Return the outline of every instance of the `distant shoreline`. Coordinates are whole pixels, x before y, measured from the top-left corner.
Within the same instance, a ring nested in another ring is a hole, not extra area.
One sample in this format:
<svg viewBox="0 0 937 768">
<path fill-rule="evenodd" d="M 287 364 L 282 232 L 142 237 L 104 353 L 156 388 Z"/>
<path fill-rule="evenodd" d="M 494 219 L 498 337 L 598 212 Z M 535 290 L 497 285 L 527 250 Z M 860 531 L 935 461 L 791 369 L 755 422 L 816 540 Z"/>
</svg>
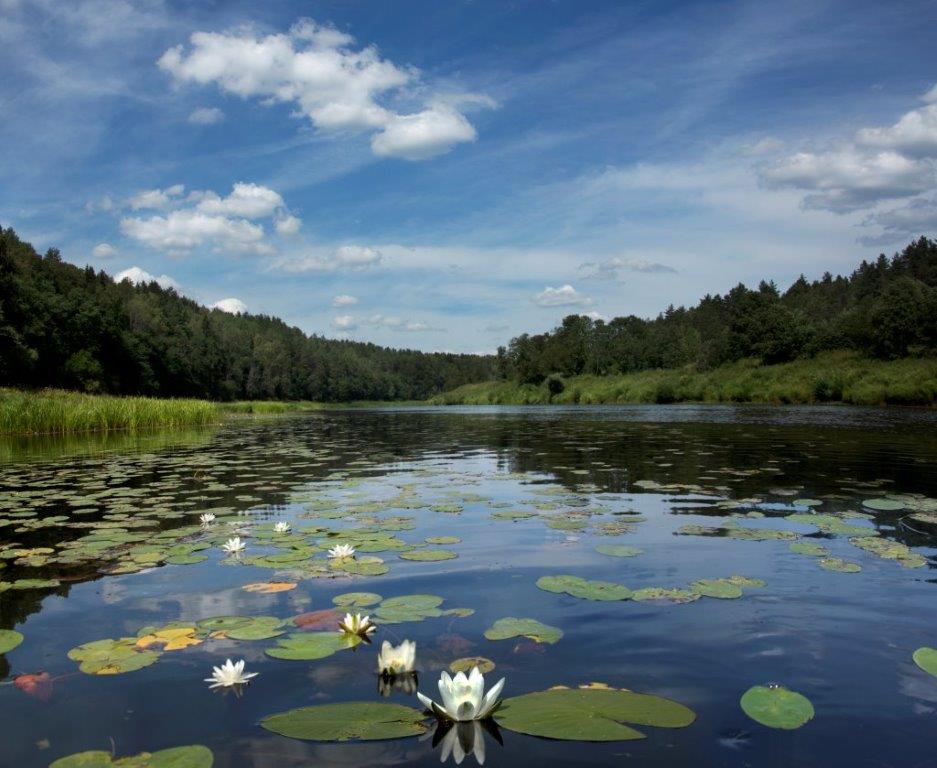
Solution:
<svg viewBox="0 0 937 768">
<path fill-rule="evenodd" d="M 830 352 L 811 358 L 770 366 L 746 359 L 706 371 L 697 371 L 691 367 L 640 371 L 621 375 L 554 377 L 554 393 L 550 392 L 548 380 L 535 385 L 506 380 L 468 384 L 430 398 L 427 402 L 436 405 L 500 405 L 698 403 L 810 404 L 835 403 L 854 405 L 899 405 L 932 406 L 937 404 L 937 358 L 907 358 L 889 361 L 867 359 L 850 352 Z"/>
</svg>

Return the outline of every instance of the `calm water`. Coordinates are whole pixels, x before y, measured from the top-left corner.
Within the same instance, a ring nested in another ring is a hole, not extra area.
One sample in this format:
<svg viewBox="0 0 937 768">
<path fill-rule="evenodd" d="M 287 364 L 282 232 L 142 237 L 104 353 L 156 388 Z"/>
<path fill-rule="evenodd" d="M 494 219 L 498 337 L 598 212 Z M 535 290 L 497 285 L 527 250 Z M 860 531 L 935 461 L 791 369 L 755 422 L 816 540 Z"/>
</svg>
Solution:
<svg viewBox="0 0 937 768">
<path fill-rule="evenodd" d="M 640 728 L 646 739 L 606 744 L 549 741 L 506 731 L 486 736 L 485 765 L 800 766 L 937 766 L 937 679 L 917 668 L 910 657 L 918 646 L 937 646 L 937 536 L 908 520 L 937 497 L 937 412 L 915 410 L 711 408 L 648 408 L 347 410 L 154 437 L 7 443 L 0 452 L 0 581 L 27 587 L 0 592 L 0 628 L 19 630 L 25 641 L 0 658 L 0 767 L 29 768 L 79 751 L 103 748 L 122 756 L 187 744 L 209 746 L 219 767 L 438 765 L 442 749 L 430 739 L 335 744 L 289 739 L 260 728 L 262 717 L 297 707 L 339 701 L 392 701 L 420 707 L 406 691 L 379 694 L 374 645 L 312 661 L 281 660 L 265 654 L 279 639 L 244 641 L 198 635 L 202 643 L 164 652 L 150 666 L 114 675 L 85 674 L 66 654 L 76 646 L 107 638 L 136 637 L 142 628 L 225 616 L 300 617 L 307 630 L 332 629 L 332 597 L 350 592 L 438 595 L 450 607 L 475 612 L 380 626 L 376 640 L 416 640 L 421 691 L 435 696 L 438 673 L 458 657 L 485 656 L 497 665 L 488 678 L 508 677 L 504 696 L 595 682 L 671 698 L 695 710 L 697 721 L 683 729 Z M 765 581 L 736 599 L 596 602 L 538 589 L 537 578 L 560 573 L 614 582 L 631 587 L 686 587 L 696 580 L 738 574 Z M 816 717 L 797 731 L 770 730 L 748 718 L 737 703 L 749 686 L 780 683 L 810 698 Z M 355 576 L 328 567 L 320 543 L 346 530 L 369 531 L 376 551 L 358 553 L 380 576 Z M 555 644 L 484 638 L 486 628 L 508 616 L 536 619 L 565 633 Z M 238 695 L 211 691 L 203 679 L 225 657 L 242 658 L 258 676 Z M 862 568 L 856 573 L 835 572 L 790 549 L 795 534 Z M 858 529 L 907 546 L 905 566 L 853 545 Z M 231 559 L 217 546 L 237 528 L 249 544 L 241 559 Z M 297 584 L 274 595 L 245 591 L 243 585 L 271 581 Z M 400 555 L 442 549 L 458 556 L 436 562 L 410 561 Z M 824 531 L 795 517 L 812 511 L 846 527 Z M 641 549 L 634 557 L 612 557 L 595 550 L 610 543 Z M 878 512 L 863 501 L 898 498 L 899 509 Z M 291 522 L 292 534 L 278 539 L 270 530 L 275 521 Z M 208 509 L 218 516 L 208 531 L 198 528 L 198 515 Z M 426 544 L 426 537 L 458 537 L 458 543 Z M 767 531 L 766 540 L 751 540 L 749 529 Z"/>
</svg>

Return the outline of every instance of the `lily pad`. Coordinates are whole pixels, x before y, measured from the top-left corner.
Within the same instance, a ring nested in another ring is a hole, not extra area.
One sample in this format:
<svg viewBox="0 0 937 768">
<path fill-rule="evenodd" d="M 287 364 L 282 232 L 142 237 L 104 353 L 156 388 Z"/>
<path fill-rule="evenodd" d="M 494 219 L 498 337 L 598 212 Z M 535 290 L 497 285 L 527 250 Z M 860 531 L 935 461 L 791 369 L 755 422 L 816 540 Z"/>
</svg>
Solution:
<svg viewBox="0 0 937 768">
<path fill-rule="evenodd" d="M 267 730 L 291 738 L 316 741 L 345 741 L 358 740 L 365 741 L 402 738 L 424 734 L 429 730 L 424 713 L 416 709 L 393 703 L 367 702 L 344 702 L 304 707 L 268 716 L 261 720 L 261 726 Z"/>
<path fill-rule="evenodd" d="M 242 586 L 243 591 L 262 594 L 274 594 L 287 591 L 291 591 L 297 587 L 297 582 L 273 581 L 275 582 L 261 582 L 246 584 Z"/>
<path fill-rule="evenodd" d="M 740 698 L 740 706 L 750 718 L 768 727 L 789 730 L 799 728 L 814 717 L 814 709 L 811 703 L 805 696 L 781 686 L 753 686 Z"/>
<path fill-rule="evenodd" d="M 538 643 L 554 644 L 562 638 L 564 632 L 558 628 L 544 624 L 534 619 L 526 618 L 504 617 L 496 621 L 484 634 L 488 640 L 503 640 L 521 636 L 526 637 Z"/>
<path fill-rule="evenodd" d="M 837 572 L 846 573 L 856 573 L 861 571 L 861 565 L 835 557 L 827 557 L 821 558 L 818 562 L 824 569 Z"/>
<path fill-rule="evenodd" d="M 482 674 L 486 674 L 494 670 L 496 666 L 495 662 L 485 657 L 477 656 L 472 657 L 465 657 L 457 659 L 450 663 L 449 670 L 453 673 L 461 672 L 468 673 L 476 666 Z"/>
<path fill-rule="evenodd" d="M 334 605 L 344 608 L 362 608 L 371 606 L 380 603 L 382 599 L 381 595 L 375 593 L 365 592 L 351 592 L 335 596 L 332 601 Z"/>
<path fill-rule="evenodd" d="M 596 551 L 602 554 L 615 557 L 633 557 L 641 554 L 645 551 L 637 547 L 624 545 L 601 544 L 596 547 Z"/>
<path fill-rule="evenodd" d="M 293 633 L 279 640 L 276 646 L 266 649 L 266 654 L 273 658 L 288 660 L 307 661 L 326 658 L 339 651 L 354 647 L 362 642 L 359 637 L 343 634 L 337 630 L 325 632 L 307 632 Z"/>
<path fill-rule="evenodd" d="M 494 716 L 501 727 L 525 734 L 554 739 L 598 742 L 643 739 L 645 734 L 627 724 L 668 728 L 683 728 L 693 723 L 696 717 L 694 712 L 678 702 L 656 696 L 602 687 L 591 687 L 583 689 L 571 689 L 561 688 L 527 694 L 505 700 Z"/>
<path fill-rule="evenodd" d="M 593 580 L 588 580 L 572 575 L 542 576 L 536 583 L 537 587 L 545 591 L 556 593 L 565 593 L 578 598 L 601 601 L 613 601 L 630 599 L 632 592 L 628 587 L 617 583 Z"/>
<path fill-rule="evenodd" d="M 79 670 L 87 674 L 104 675 L 120 674 L 138 670 L 156 662 L 162 654 L 158 651 L 140 650 L 136 644 L 138 638 L 107 639 L 90 642 L 72 649 L 68 653 L 69 658 L 80 663 Z"/>
<path fill-rule="evenodd" d="M 6 653 L 12 650 L 21 644 L 24 638 L 22 634 L 14 630 L 0 629 L 0 654 Z"/>
<path fill-rule="evenodd" d="M 743 593 L 741 587 L 726 579 L 703 579 L 692 583 L 689 588 L 695 592 L 699 592 L 702 596 L 719 599 L 736 599 L 741 597 Z"/>
<path fill-rule="evenodd" d="M 449 545 L 461 543 L 461 538 L 454 536 L 436 536 L 434 537 L 428 537 L 424 539 L 428 544 L 439 545 Z"/>
<path fill-rule="evenodd" d="M 937 649 L 930 647 L 921 647 L 916 650 L 913 655 L 913 659 L 917 666 L 931 675 L 937 677 Z"/>
<path fill-rule="evenodd" d="M 666 601 L 676 603 L 683 603 L 692 602 L 700 599 L 702 595 L 698 592 L 691 589 L 673 588 L 649 587 L 633 591 L 632 599 L 638 601 Z"/>
<path fill-rule="evenodd" d="M 424 549 L 401 553 L 399 556 L 402 559 L 413 561 L 427 562 L 448 560 L 458 557 L 457 553 L 448 550 L 434 549 Z"/>
<path fill-rule="evenodd" d="M 144 753 L 134 756 L 114 759 L 110 753 L 102 751 L 88 751 L 74 754 L 54 761 L 48 768 L 107 768 L 111 767 L 142 768 L 210 768 L 213 764 L 213 754 L 208 748 L 201 745 L 192 745 L 167 749 L 151 753 Z"/>
<path fill-rule="evenodd" d="M 287 631 L 283 627 L 283 621 L 277 617 L 267 616 L 251 617 L 250 623 L 230 629 L 224 630 L 224 635 L 228 638 L 236 640 L 248 641 L 268 639 L 282 635 Z"/>
<path fill-rule="evenodd" d="M 829 554 L 828 550 L 822 545 L 815 542 L 800 541 L 796 542 L 792 542 L 789 546 L 790 551 L 811 557 L 824 557 Z"/>
<path fill-rule="evenodd" d="M 882 498 L 863 499 L 862 505 L 867 508 L 877 511 L 897 511 L 905 508 L 905 503 L 894 499 Z"/>
</svg>

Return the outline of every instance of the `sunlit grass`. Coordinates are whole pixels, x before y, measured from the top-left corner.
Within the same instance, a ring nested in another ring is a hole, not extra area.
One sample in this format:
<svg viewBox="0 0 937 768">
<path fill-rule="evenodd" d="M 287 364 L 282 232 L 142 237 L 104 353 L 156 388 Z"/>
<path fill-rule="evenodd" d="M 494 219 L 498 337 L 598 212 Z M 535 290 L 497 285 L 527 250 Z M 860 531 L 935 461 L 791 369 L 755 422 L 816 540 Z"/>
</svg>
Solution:
<svg viewBox="0 0 937 768">
<path fill-rule="evenodd" d="M 564 380 L 565 390 L 551 398 L 545 384 L 537 386 L 500 381 L 466 385 L 430 399 L 433 404 L 578 404 L 615 403 L 734 402 L 806 404 L 824 402 L 838 402 L 863 405 L 895 404 L 910 405 L 933 405 L 937 400 L 937 359 L 870 360 L 848 352 L 836 352 L 774 366 L 762 366 L 749 359 L 703 372 L 690 368 L 644 371 L 626 375 L 570 377 Z"/>
</svg>

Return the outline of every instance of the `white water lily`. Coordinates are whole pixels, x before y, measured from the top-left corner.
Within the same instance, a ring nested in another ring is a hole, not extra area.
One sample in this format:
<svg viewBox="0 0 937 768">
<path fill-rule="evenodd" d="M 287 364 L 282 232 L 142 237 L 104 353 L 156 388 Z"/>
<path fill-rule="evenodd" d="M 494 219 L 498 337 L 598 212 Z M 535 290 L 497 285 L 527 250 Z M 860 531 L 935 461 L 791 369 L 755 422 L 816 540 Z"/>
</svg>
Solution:
<svg viewBox="0 0 937 768">
<path fill-rule="evenodd" d="M 337 559 L 341 558 L 352 557 L 355 555 L 355 549 L 352 545 L 346 544 L 339 544 L 328 550 L 329 557 Z"/>
<path fill-rule="evenodd" d="M 202 513 L 199 518 L 200 522 L 205 525 L 208 525 L 214 521 L 217 517 L 212 513 Z"/>
<path fill-rule="evenodd" d="M 416 642 L 405 639 L 399 646 L 394 647 L 389 641 L 385 640 L 382 644 L 378 658 L 378 666 L 380 674 L 392 676 L 408 674 L 414 671 L 416 656 Z"/>
<path fill-rule="evenodd" d="M 280 533 L 285 533 L 289 532 L 291 527 L 288 522 L 277 522 L 274 527 L 275 532 Z"/>
<path fill-rule="evenodd" d="M 229 539 L 222 545 L 222 549 L 223 549 L 230 554 L 238 554 L 246 549 L 246 543 L 238 536 L 234 537 Z"/>
<path fill-rule="evenodd" d="M 339 624 L 340 631 L 346 634 L 357 635 L 366 638 L 377 629 L 375 624 L 371 622 L 369 616 L 362 617 L 360 613 L 353 615 L 347 612 L 344 618 Z"/>
<path fill-rule="evenodd" d="M 445 671 L 441 673 L 438 686 L 442 701 L 441 706 L 428 697 L 418 692 L 418 699 L 438 717 L 460 722 L 485 719 L 493 712 L 500 702 L 499 696 L 505 684 L 505 678 L 500 679 L 485 695 L 484 690 L 484 677 L 477 667 L 473 667 L 468 677 L 461 671 L 453 678 Z"/>
<path fill-rule="evenodd" d="M 245 661 L 242 659 L 236 663 L 232 663 L 231 659 L 227 659 L 225 663 L 219 667 L 213 667 L 212 676 L 204 681 L 213 683 L 209 688 L 228 687 L 245 684 L 259 673 L 244 673 Z"/>
</svg>

